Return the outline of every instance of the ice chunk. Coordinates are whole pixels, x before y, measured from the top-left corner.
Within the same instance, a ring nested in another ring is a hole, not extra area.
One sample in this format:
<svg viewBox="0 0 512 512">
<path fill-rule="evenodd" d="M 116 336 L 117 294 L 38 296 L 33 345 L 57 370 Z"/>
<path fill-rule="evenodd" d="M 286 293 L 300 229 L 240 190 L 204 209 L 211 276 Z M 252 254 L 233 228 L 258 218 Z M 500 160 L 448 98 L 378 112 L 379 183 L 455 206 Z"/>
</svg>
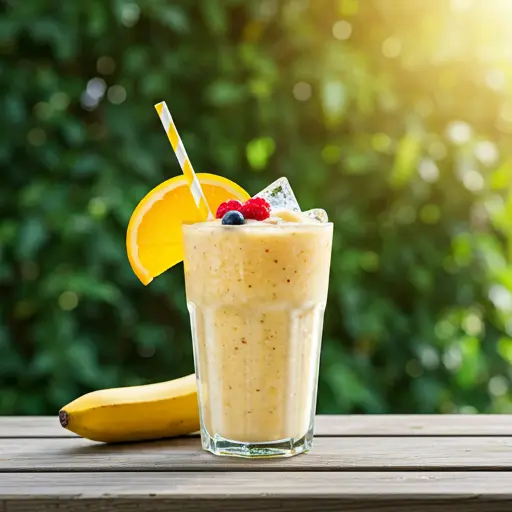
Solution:
<svg viewBox="0 0 512 512">
<path fill-rule="evenodd" d="M 277 180 L 256 195 L 255 197 L 261 197 L 267 200 L 273 209 L 282 208 L 297 212 L 301 212 L 300 207 L 297 201 L 287 178 L 283 177 Z"/>
<path fill-rule="evenodd" d="M 292 217 L 286 215 L 286 211 L 298 213 L 302 212 L 287 178 L 281 177 L 256 195 L 255 197 L 261 197 L 267 200 L 271 206 L 273 211 L 271 214 L 275 215 L 280 218 L 289 222 L 296 222 L 301 219 L 292 215 Z M 328 214 L 322 209 L 317 208 L 301 213 L 317 222 L 324 223 L 328 223 Z"/>
<path fill-rule="evenodd" d="M 321 223 L 326 223 L 329 221 L 328 216 L 325 210 L 317 208 L 306 211 L 302 214 L 312 218 L 317 221 Z"/>
</svg>

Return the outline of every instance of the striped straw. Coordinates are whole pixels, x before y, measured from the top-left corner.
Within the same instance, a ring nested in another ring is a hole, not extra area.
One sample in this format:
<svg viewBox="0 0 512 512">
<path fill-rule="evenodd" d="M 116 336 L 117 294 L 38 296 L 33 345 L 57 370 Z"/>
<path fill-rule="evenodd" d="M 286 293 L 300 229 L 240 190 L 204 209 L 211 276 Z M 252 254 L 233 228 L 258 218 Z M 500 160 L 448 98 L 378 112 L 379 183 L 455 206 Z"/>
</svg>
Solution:
<svg viewBox="0 0 512 512">
<path fill-rule="evenodd" d="M 169 110 L 165 102 L 159 102 L 155 107 L 164 128 L 184 174 L 189 186 L 196 205 L 202 216 L 205 220 L 214 218 L 211 212 L 199 182 L 190 162 L 184 146 L 173 121 Z"/>
</svg>

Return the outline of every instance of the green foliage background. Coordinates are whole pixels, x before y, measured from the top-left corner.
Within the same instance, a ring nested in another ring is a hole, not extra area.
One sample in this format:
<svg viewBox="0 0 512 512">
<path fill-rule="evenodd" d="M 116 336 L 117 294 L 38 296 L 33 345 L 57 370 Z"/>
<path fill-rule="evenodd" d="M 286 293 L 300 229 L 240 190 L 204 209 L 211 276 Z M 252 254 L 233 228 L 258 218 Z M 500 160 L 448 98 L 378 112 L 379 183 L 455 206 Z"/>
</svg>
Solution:
<svg viewBox="0 0 512 512">
<path fill-rule="evenodd" d="M 133 275 L 124 250 L 125 229 L 134 206 L 155 184 L 181 173 L 152 105 L 166 99 L 196 170 L 217 173 L 233 179 L 253 194 L 281 175 L 288 176 L 304 209 L 323 206 L 336 224 L 330 294 L 324 334 L 318 408 L 319 412 L 511 412 L 512 312 L 512 143 L 512 41 L 502 2 L 482 0 L 282 0 L 89 0 L 85 1 L 3 0 L 0 6 L 0 412 L 4 414 L 51 414 L 80 394 L 93 389 L 166 380 L 194 371 L 181 267 L 166 273 L 146 288 Z"/>
</svg>

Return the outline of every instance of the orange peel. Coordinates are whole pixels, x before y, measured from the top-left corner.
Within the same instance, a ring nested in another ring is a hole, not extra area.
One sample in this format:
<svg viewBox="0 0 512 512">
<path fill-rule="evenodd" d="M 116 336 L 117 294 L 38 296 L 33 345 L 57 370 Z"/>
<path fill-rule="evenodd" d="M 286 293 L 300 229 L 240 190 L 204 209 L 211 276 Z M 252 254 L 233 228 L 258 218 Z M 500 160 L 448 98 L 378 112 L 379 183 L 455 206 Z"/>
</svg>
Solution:
<svg viewBox="0 0 512 512">
<path fill-rule="evenodd" d="M 181 228 L 182 223 L 192 223 L 204 221 L 194 202 L 192 194 L 184 176 L 177 176 L 162 183 L 149 192 L 139 203 L 132 214 L 127 230 L 126 245 L 129 262 L 134 272 L 143 284 L 147 285 L 156 277 L 183 260 L 183 244 Z M 211 210 L 214 214 L 221 203 L 230 199 L 237 199 L 243 202 L 250 198 L 249 194 L 242 188 L 231 180 L 214 174 L 198 173 L 197 177 Z"/>
</svg>

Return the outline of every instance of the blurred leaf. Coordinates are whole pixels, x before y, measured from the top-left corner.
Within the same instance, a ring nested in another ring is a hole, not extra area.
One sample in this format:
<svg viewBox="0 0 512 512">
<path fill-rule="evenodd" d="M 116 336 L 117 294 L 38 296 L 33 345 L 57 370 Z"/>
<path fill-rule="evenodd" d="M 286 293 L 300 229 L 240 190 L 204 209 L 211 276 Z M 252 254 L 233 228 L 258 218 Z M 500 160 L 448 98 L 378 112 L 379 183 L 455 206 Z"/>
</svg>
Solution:
<svg viewBox="0 0 512 512">
<path fill-rule="evenodd" d="M 478 381 L 479 374 L 482 372 L 482 360 L 480 352 L 480 341 L 475 337 L 467 336 L 460 341 L 460 347 L 462 359 L 457 376 L 457 380 L 460 386 L 467 388 L 473 387 Z"/>
<path fill-rule="evenodd" d="M 359 4 L 360 0 L 337 0 L 338 4 L 338 12 L 341 17 L 346 17 L 353 16 L 357 14 L 359 10 Z"/>
<path fill-rule="evenodd" d="M 245 87 L 237 84 L 224 81 L 217 81 L 212 84 L 209 87 L 206 94 L 209 101 L 216 106 L 224 106 L 237 104 L 242 102 L 246 95 Z"/>
<path fill-rule="evenodd" d="M 255 170 L 261 170 L 266 167 L 268 160 L 275 150 L 275 143 L 270 137 L 264 137 L 266 138 L 255 139 L 249 142 L 246 149 L 247 159 L 251 167 Z"/>
<path fill-rule="evenodd" d="M 217 35 L 222 35 L 226 33 L 228 25 L 228 22 L 225 9 L 218 0 L 210 0 L 207 2 L 202 2 L 201 7 L 203 11 L 205 21 L 212 34 Z"/>
<path fill-rule="evenodd" d="M 421 144 L 421 140 L 415 133 L 409 132 L 401 138 L 398 144 L 394 165 L 390 175 L 390 185 L 394 188 L 398 188 L 402 187 L 409 182 L 416 169 L 420 154 Z"/>
<path fill-rule="evenodd" d="M 120 291 L 112 284 L 104 281 L 100 281 L 89 275 L 79 273 L 63 274 L 55 273 L 48 276 L 44 283 L 42 290 L 48 297 L 56 297 L 65 292 L 70 291 L 95 301 L 103 301 L 108 303 L 115 304 L 120 298 Z"/>
<path fill-rule="evenodd" d="M 491 177 L 490 184 L 493 189 L 510 189 L 512 182 L 512 157 L 502 163 L 500 167 L 494 171 Z"/>
<path fill-rule="evenodd" d="M 345 86 L 339 81 L 328 80 L 323 84 L 322 95 L 322 102 L 325 119 L 328 125 L 335 125 L 341 122 L 347 106 L 347 98 Z"/>
<path fill-rule="evenodd" d="M 173 30 L 178 33 L 184 33 L 189 31 L 190 27 L 189 20 L 183 9 L 177 6 L 167 4 L 164 6 L 160 6 L 157 11 L 158 15 L 158 20 L 169 28 Z"/>
<path fill-rule="evenodd" d="M 20 227 L 17 245 L 17 253 L 20 260 L 28 259 L 33 257 L 47 239 L 48 235 L 46 228 L 42 219 L 35 217 L 27 217 Z"/>
<path fill-rule="evenodd" d="M 510 338 L 502 337 L 498 342 L 498 352 L 502 358 L 503 357 L 509 364 L 512 364 L 512 338 Z"/>
</svg>

